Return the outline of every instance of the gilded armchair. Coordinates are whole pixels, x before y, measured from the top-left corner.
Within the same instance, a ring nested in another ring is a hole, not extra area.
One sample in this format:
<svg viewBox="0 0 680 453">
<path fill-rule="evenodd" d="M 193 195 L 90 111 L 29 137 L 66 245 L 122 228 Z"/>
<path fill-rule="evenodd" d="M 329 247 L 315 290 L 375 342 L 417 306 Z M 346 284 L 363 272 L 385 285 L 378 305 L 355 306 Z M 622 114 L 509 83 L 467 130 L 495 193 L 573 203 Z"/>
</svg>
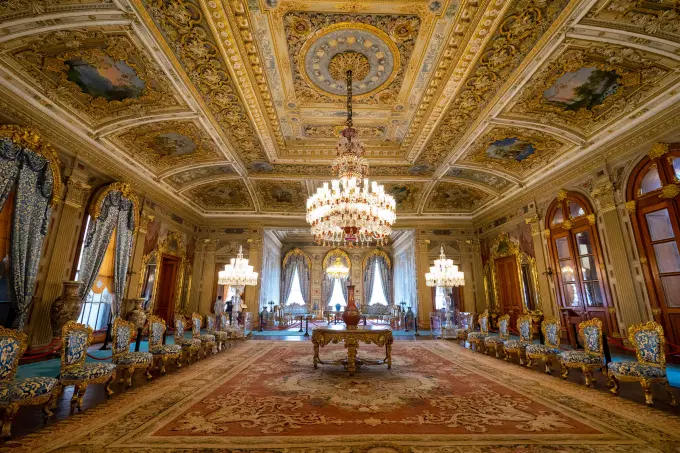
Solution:
<svg viewBox="0 0 680 453">
<path fill-rule="evenodd" d="M 153 315 L 148 316 L 149 328 L 149 334 L 148 338 L 149 350 L 153 357 L 159 359 L 159 365 L 161 374 L 165 374 L 168 360 L 175 360 L 178 368 L 181 367 L 182 346 L 177 344 L 163 344 L 163 340 L 166 330 L 165 320 Z"/>
<path fill-rule="evenodd" d="M 8 438 L 11 434 L 11 425 L 14 417 L 20 406 L 29 405 L 43 405 L 43 414 L 46 422 L 51 414 L 50 407 L 54 405 L 59 392 L 57 379 L 49 377 L 35 377 L 20 379 L 15 379 L 20 357 L 27 348 L 27 336 L 21 332 L 0 327 L 0 408 L 3 412 L 2 427 L 2 436 Z"/>
<path fill-rule="evenodd" d="M 201 343 L 200 339 L 194 338 L 185 338 L 184 333 L 186 326 L 186 321 L 183 316 L 177 315 L 175 322 L 174 343 L 182 347 L 182 351 L 186 352 L 187 360 L 187 364 L 189 364 L 193 354 L 195 360 L 198 360 Z"/>
<path fill-rule="evenodd" d="M 628 335 L 630 343 L 635 346 L 637 361 L 611 362 L 607 365 L 608 377 L 608 384 L 612 393 L 618 396 L 619 382 L 639 382 L 644 392 L 647 405 L 654 404 L 650 385 L 657 383 L 664 384 L 669 395 L 672 406 L 678 406 L 667 379 L 665 353 L 665 338 L 662 326 L 655 322 L 651 321 L 645 324 L 630 326 Z"/>
<path fill-rule="evenodd" d="M 501 357 L 499 356 L 500 352 L 504 349 L 504 342 L 508 340 L 510 336 L 509 325 L 510 315 L 503 315 L 498 320 L 499 332 L 499 336 L 489 336 L 484 339 L 485 352 L 488 354 L 491 349 L 493 349 L 497 358 Z"/>
<path fill-rule="evenodd" d="M 598 368 L 605 372 L 604 363 L 603 343 L 602 332 L 602 323 L 600 319 L 595 318 L 580 323 L 578 327 L 579 331 L 579 336 L 583 339 L 584 345 L 584 350 L 578 350 L 564 351 L 560 353 L 560 361 L 563 369 L 562 378 L 567 379 L 570 368 L 576 368 L 581 369 L 584 375 L 586 385 L 591 386 L 593 382 L 593 370 Z"/>
<path fill-rule="evenodd" d="M 532 319 L 530 315 L 527 315 L 517 318 L 517 327 L 520 339 L 509 339 L 504 342 L 504 348 L 506 355 L 505 360 L 509 361 L 512 355 L 516 354 L 520 360 L 520 365 L 524 365 L 524 355 L 526 348 L 532 343 L 532 333 L 531 331 Z"/>
<path fill-rule="evenodd" d="M 93 331 L 91 327 L 71 321 L 68 321 L 62 329 L 62 346 L 60 384 L 64 386 L 75 385 L 71 402 L 71 409 L 77 408 L 81 409 L 83 398 L 87 388 L 90 384 L 105 383 L 108 396 L 113 394 L 110 385 L 114 379 L 116 372 L 116 363 L 86 363 L 87 350 L 93 339 Z"/>
<path fill-rule="evenodd" d="M 134 373 L 136 369 L 141 368 L 146 369 L 146 375 L 148 380 L 153 379 L 150 371 L 153 364 L 153 355 L 149 352 L 130 352 L 130 345 L 132 337 L 132 333 L 135 327 L 133 323 L 129 322 L 118 317 L 114 319 L 112 331 L 112 361 L 120 370 L 120 382 L 124 383 L 124 375 L 127 371 L 127 388 L 131 387 Z"/>
<path fill-rule="evenodd" d="M 221 331 L 217 329 L 216 321 L 216 317 L 212 314 L 208 314 L 206 317 L 206 332 L 211 335 L 215 337 L 217 345 L 217 352 L 221 351 L 224 345 L 228 343 L 229 337 L 228 333 Z"/>
<path fill-rule="evenodd" d="M 470 343 L 472 347 L 473 344 L 478 352 L 484 343 L 484 339 L 489 335 L 489 314 L 487 309 L 481 314 L 479 316 L 478 323 L 480 327 L 480 332 L 469 332 L 467 335 L 467 339 Z"/>
<path fill-rule="evenodd" d="M 201 334 L 202 319 L 203 320 L 201 315 L 197 313 L 192 313 L 192 338 L 200 340 L 203 347 L 204 358 L 206 358 L 209 350 L 212 354 L 216 344 L 215 336 L 210 334 Z"/>
<path fill-rule="evenodd" d="M 234 320 L 233 324 L 229 322 L 229 318 L 227 314 L 222 313 L 220 319 L 220 331 L 228 333 L 228 340 L 231 341 L 238 339 L 245 339 L 245 330 L 244 326 L 239 326 L 238 321 Z"/>
<path fill-rule="evenodd" d="M 537 359 L 543 360 L 546 374 L 551 374 L 551 370 L 550 363 L 551 359 L 558 359 L 561 353 L 560 344 L 560 331 L 561 325 L 559 319 L 555 317 L 546 317 L 541 324 L 541 327 L 545 344 L 531 344 L 526 347 L 527 367 L 532 367 L 532 360 Z"/>
</svg>

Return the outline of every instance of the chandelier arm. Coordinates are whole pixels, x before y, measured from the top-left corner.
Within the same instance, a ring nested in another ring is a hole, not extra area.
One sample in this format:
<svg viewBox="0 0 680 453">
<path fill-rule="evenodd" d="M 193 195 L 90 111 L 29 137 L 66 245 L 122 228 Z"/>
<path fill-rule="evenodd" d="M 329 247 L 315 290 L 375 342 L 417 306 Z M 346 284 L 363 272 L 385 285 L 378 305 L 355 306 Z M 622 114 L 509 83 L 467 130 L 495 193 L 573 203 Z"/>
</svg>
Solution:
<svg viewBox="0 0 680 453">
<path fill-rule="evenodd" d="M 352 117 L 353 115 L 352 108 L 352 71 L 350 68 L 347 72 L 346 82 L 347 86 L 347 126 L 351 129 L 353 125 L 353 121 Z"/>
</svg>

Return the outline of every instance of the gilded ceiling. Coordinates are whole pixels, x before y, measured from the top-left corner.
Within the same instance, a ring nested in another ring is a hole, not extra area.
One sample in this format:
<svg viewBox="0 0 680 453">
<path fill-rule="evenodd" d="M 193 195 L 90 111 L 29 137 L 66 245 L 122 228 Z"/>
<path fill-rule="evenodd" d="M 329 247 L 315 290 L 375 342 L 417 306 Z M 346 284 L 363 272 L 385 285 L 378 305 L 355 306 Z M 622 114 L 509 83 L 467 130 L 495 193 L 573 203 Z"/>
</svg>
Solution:
<svg viewBox="0 0 680 453">
<path fill-rule="evenodd" d="M 601 148 L 616 138 L 617 132 L 654 119 L 677 96 L 680 79 L 680 6 L 675 1 L 617 0 L 229 0 L 11 0 L 0 2 L 0 85 L 4 117 L 45 130 L 60 128 L 57 137 L 70 136 L 56 147 L 104 170 L 109 162 L 134 185 L 136 180 L 201 217 L 277 215 L 304 218 L 306 196 L 330 176 L 336 143 L 345 119 L 346 81 L 341 67 L 353 67 L 354 120 L 371 166 L 370 173 L 397 199 L 397 213 L 405 218 L 472 218 Z"/>
</svg>

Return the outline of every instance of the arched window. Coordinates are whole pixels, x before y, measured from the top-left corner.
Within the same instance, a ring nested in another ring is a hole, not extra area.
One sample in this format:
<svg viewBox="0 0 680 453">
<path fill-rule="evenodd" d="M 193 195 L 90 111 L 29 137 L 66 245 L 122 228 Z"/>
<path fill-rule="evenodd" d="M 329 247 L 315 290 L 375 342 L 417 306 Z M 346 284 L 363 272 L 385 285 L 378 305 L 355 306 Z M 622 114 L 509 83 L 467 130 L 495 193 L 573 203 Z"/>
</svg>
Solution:
<svg viewBox="0 0 680 453">
<path fill-rule="evenodd" d="M 329 304 L 332 308 L 339 304 L 341 307 L 341 311 L 346 306 L 346 302 L 342 288 L 342 283 L 340 279 L 334 279 L 333 288 Z"/>
<path fill-rule="evenodd" d="M 373 282 L 373 286 L 371 294 L 371 298 L 368 305 L 380 304 L 381 305 L 389 305 L 385 297 L 384 283 L 382 280 L 381 272 L 379 266 L 373 266 L 374 274 Z"/>
<path fill-rule="evenodd" d="M 571 341 L 575 341 L 574 332 L 570 325 L 587 319 L 600 318 L 603 323 L 603 328 L 607 334 L 615 330 L 615 322 L 608 310 L 611 303 L 603 269 L 603 261 L 598 232 L 595 226 L 595 216 L 588 200 L 576 193 L 562 191 L 548 209 L 546 224 L 549 230 L 549 246 L 556 288 L 556 293 L 563 317 L 561 324 L 567 328 Z"/>
<path fill-rule="evenodd" d="M 680 144 L 667 144 L 659 143 L 654 146 L 648 156 L 642 159 L 632 172 L 628 182 L 627 197 L 629 210 L 648 292 L 655 320 L 663 325 L 669 341 L 676 343 L 680 341 L 680 182 Z"/>
<path fill-rule="evenodd" d="M 298 270 L 296 267 L 292 278 L 292 284 L 290 292 L 287 299 L 285 303 L 287 305 L 295 304 L 300 305 L 305 305 L 305 301 L 302 292 Z"/>
</svg>

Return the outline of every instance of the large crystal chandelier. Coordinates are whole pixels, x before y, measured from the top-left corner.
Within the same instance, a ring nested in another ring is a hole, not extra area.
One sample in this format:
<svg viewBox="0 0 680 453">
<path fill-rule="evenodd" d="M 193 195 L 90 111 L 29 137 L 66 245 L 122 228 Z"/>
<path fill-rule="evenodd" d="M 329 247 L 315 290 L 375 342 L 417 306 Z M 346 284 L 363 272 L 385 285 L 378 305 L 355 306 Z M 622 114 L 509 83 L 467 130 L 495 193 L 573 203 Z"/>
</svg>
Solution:
<svg viewBox="0 0 680 453">
<path fill-rule="evenodd" d="M 330 278 L 343 280 L 347 278 L 349 274 L 350 269 L 344 265 L 340 257 L 336 257 L 332 265 L 326 268 L 326 273 Z"/>
<path fill-rule="evenodd" d="M 348 68 L 346 72 L 347 96 L 347 126 L 341 133 L 341 137 L 337 146 L 337 157 L 333 165 L 333 172 L 338 172 L 338 178 L 331 181 L 330 185 L 326 182 L 315 194 L 308 198 L 306 220 L 311 225 L 311 229 L 317 243 L 325 245 L 352 247 L 358 245 L 369 245 L 374 242 L 378 245 L 384 245 L 392 231 L 392 225 L 396 219 L 396 204 L 392 195 L 386 194 L 383 185 L 379 185 L 374 181 L 369 185 L 368 172 L 369 164 L 363 156 L 363 145 L 358 141 L 357 132 L 353 127 L 352 116 L 352 70 Z"/>
<path fill-rule="evenodd" d="M 443 245 L 441 246 L 439 259 L 434 261 L 434 266 L 430 266 L 430 272 L 425 274 L 426 281 L 426 285 L 432 287 L 438 287 L 449 288 L 459 286 L 464 286 L 464 273 L 458 270 L 458 268 L 451 259 L 447 259 L 444 253 Z"/>
<path fill-rule="evenodd" d="M 245 286 L 252 286 L 257 285 L 258 279 L 258 273 L 253 271 L 253 266 L 249 265 L 249 261 L 243 257 L 242 247 L 240 245 L 237 257 L 230 259 L 230 264 L 225 265 L 225 269 L 218 273 L 218 284 L 232 286 L 241 289 Z"/>
</svg>

